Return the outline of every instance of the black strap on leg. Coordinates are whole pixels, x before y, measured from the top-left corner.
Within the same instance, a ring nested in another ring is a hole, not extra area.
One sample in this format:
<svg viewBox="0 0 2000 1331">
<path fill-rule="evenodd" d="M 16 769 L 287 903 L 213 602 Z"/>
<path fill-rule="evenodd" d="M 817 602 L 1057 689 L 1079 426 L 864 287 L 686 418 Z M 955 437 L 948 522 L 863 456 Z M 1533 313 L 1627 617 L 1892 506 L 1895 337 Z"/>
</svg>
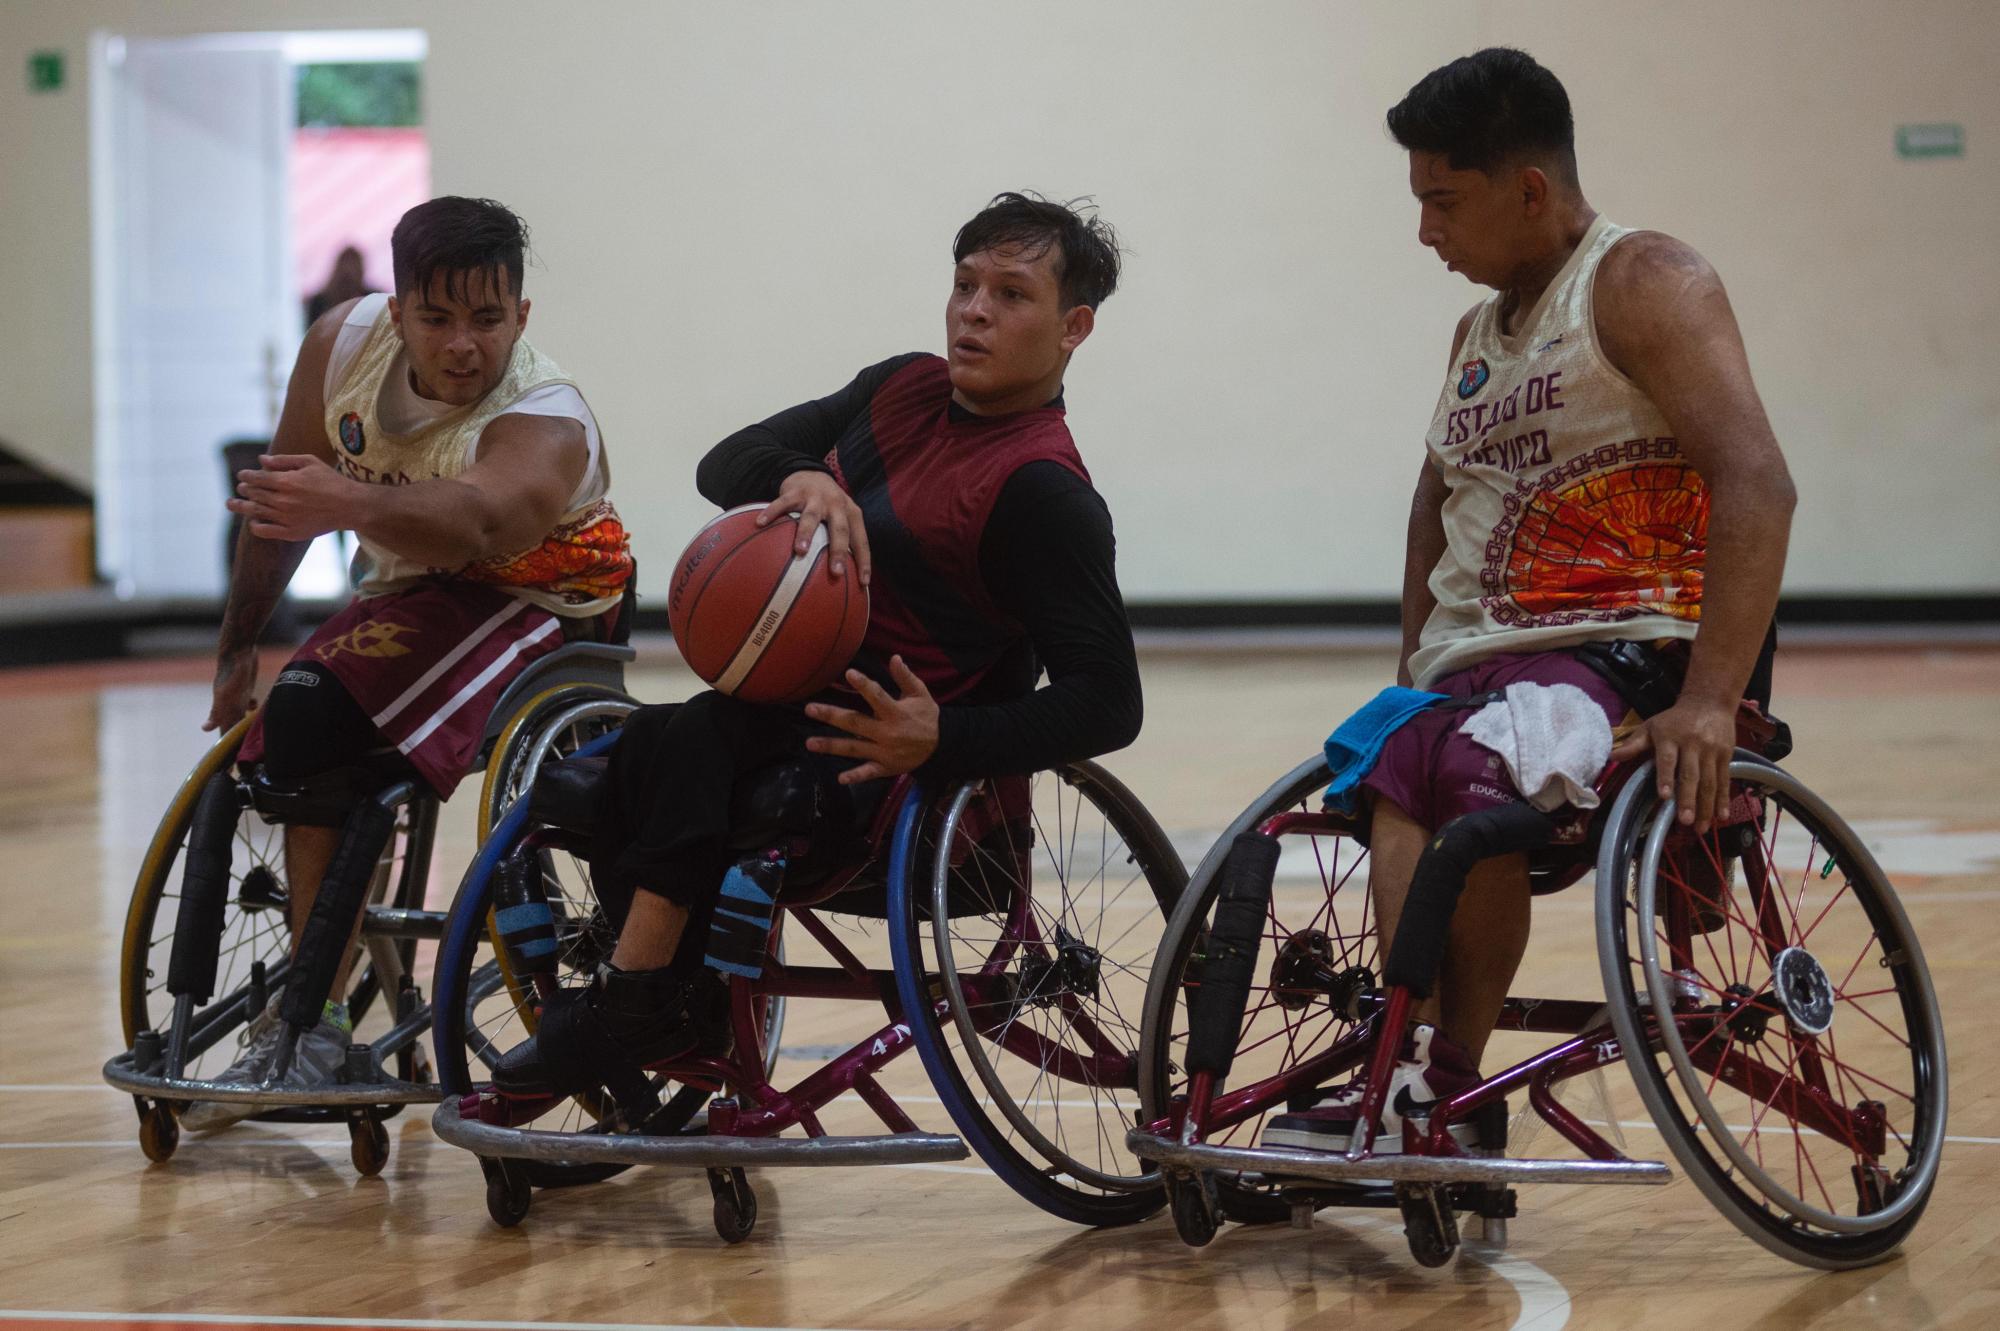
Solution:
<svg viewBox="0 0 2000 1331">
<path fill-rule="evenodd" d="M 1385 983 L 1407 987 L 1419 998 L 1429 998 L 1440 969 L 1453 915 L 1473 866 L 1495 856 L 1531 850 L 1547 844 L 1555 829 L 1555 819 L 1526 803 L 1514 803 L 1467 814 L 1451 821 L 1435 836 L 1417 861 L 1384 972 Z"/>
<path fill-rule="evenodd" d="M 213 995 L 218 969 L 220 943 L 228 899 L 234 835 L 241 810 L 234 781 L 220 772 L 205 782 L 195 808 L 185 849 L 183 885 L 168 972 L 167 991 L 174 996 L 189 995 L 198 1003 L 206 1003 Z"/>
<path fill-rule="evenodd" d="M 415 796 L 415 785 L 401 781 L 356 805 L 348 816 L 339 845 L 327 869 L 295 953 L 296 958 L 282 999 L 281 1014 L 297 1033 L 316 1026 L 365 899 L 379 859 L 393 831 L 398 808 Z"/>
<path fill-rule="evenodd" d="M 1233 1062 L 1270 901 L 1279 854 L 1278 840 L 1248 831 L 1235 838 L 1221 867 L 1217 903 L 1199 974 L 1189 997 L 1190 1027 L 1187 1056 L 1189 1070 L 1225 1077 Z"/>
</svg>

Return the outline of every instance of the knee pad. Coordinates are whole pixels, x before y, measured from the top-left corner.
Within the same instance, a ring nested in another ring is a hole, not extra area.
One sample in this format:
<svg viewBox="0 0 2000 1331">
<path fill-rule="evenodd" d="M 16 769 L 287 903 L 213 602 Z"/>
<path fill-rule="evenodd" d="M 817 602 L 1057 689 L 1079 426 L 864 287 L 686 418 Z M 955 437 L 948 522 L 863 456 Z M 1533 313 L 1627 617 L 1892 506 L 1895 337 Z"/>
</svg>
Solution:
<svg viewBox="0 0 2000 1331">
<path fill-rule="evenodd" d="M 1407 987 L 1419 998 L 1429 997 L 1440 967 L 1452 916 L 1471 870 L 1481 860 L 1545 846 L 1553 834 L 1556 820 L 1524 802 L 1469 813 L 1451 821 L 1434 837 L 1418 860 L 1383 974 L 1386 983 Z"/>
<path fill-rule="evenodd" d="M 351 764 L 302 777 L 274 778 L 262 767 L 252 773 L 247 783 L 252 805 L 267 822 L 341 829 L 357 806 L 391 783 L 382 772 L 361 764 Z"/>
</svg>

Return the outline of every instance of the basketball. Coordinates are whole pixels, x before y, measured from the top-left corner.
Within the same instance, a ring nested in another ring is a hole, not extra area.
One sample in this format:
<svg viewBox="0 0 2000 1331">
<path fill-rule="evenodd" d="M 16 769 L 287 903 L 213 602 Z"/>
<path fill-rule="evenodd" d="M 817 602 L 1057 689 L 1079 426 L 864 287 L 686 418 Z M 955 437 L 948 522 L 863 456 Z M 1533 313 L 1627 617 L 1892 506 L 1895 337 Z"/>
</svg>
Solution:
<svg viewBox="0 0 2000 1331">
<path fill-rule="evenodd" d="M 797 516 L 789 515 L 761 528 L 755 522 L 764 505 L 748 505 L 726 511 L 703 527 L 680 555 L 669 590 L 668 609 L 673 637 L 689 667 L 716 690 L 753 702 L 784 703 L 804 701 L 836 679 L 858 649 L 869 621 L 868 595 L 851 570 L 839 578 L 830 573 L 826 526 L 815 528 L 807 554 L 794 555 Z"/>
</svg>

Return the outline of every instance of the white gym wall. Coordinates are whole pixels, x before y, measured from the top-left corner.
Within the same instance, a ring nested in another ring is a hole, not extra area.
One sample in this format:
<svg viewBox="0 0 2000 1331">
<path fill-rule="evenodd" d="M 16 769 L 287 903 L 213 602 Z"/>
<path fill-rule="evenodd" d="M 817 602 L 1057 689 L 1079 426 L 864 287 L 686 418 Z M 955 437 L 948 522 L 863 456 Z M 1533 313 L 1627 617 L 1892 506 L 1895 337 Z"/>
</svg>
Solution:
<svg viewBox="0 0 2000 1331">
<path fill-rule="evenodd" d="M 86 483 L 93 474 L 90 36 L 420 26 L 430 37 L 424 91 L 437 190 L 496 196 L 520 210 L 536 232 L 531 336 L 579 379 L 603 423 L 649 594 L 707 508 L 691 488 L 695 460 L 729 429 L 838 386 L 859 366 L 901 350 L 939 347 L 951 231 L 994 190 L 1094 193 L 1131 248 L 1125 279 L 1070 375 L 1071 425 L 1119 524 L 1122 580 L 1132 600 L 1380 598 L 1399 590 L 1404 507 L 1455 318 L 1478 294 L 1417 246 L 1403 156 L 1385 137 L 1382 112 L 1431 66 L 1490 43 L 1524 45 L 1564 78 L 1576 109 L 1585 191 L 1614 220 L 1673 231 L 1708 254 L 1731 288 L 1759 382 L 1802 491 L 1788 591 L 1911 594 L 1999 590 L 2000 261 L 1989 241 L 1999 209 L 2000 11 L 1980 0 L 1816 3 L 1204 3 L 1200 0 L 962 3 L 290 3 L 238 0 L 169 7 L 138 0 L 17 0 L 0 9 L 0 437 Z M 1898 124 L 1963 124 L 1963 158 L 1899 160 Z M 28 51 L 62 49 L 73 77 L 60 93 L 30 93 L 21 72 Z"/>
</svg>

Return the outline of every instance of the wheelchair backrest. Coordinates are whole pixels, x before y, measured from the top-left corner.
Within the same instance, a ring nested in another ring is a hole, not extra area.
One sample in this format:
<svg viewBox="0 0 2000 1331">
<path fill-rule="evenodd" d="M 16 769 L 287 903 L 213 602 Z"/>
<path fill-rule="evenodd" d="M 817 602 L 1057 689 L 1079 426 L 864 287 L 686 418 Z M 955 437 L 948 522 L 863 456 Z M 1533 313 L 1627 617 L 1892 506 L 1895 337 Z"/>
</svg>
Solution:
<svg viewBox="0 0 2000 1331">
<path fill-rule="evenodd" d="M 628 645 L 580 641 L 563 645 L 532 663 L 505 690 L 491 712 L 481 743 L 484 752 L 526 701 L 551 688 L 567 684 L 588 684 L 624 691 L 624 667 L 636 658 L 636 650 Z"/>
</svg>

